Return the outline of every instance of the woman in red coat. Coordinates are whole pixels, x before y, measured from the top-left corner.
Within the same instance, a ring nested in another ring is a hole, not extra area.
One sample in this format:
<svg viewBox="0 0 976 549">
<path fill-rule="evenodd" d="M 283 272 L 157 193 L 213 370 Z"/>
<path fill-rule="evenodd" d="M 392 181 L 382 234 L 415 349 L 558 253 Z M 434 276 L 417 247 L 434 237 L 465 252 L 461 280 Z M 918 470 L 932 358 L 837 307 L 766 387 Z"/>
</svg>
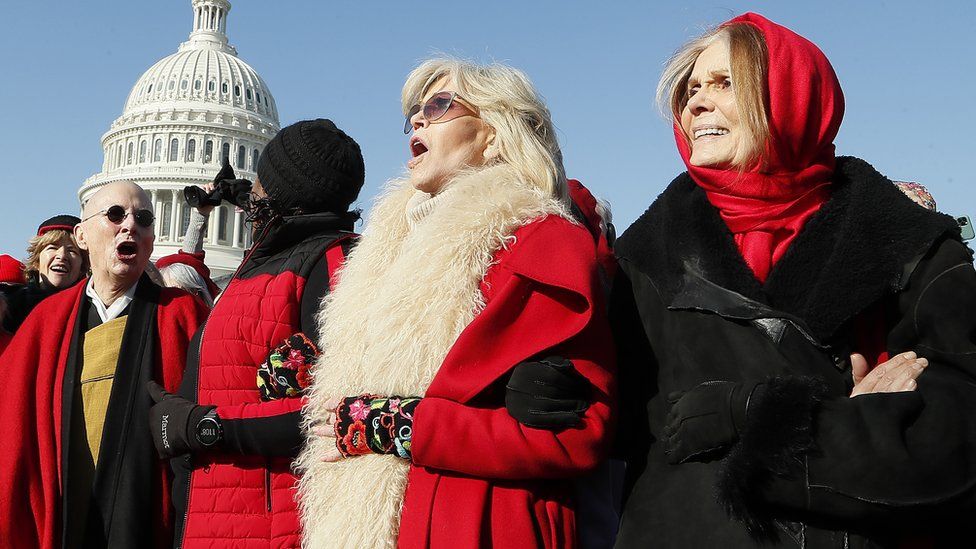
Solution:
<svg viewBox="0 0 976 549">
<path fill-rule="evenodd" d="M 449 59 L 426 61 L 409 75 L 402 94 L 411 154 L 408 179 L 392 182 L 377 203 L 360 242 L 340 272 L 340 281 L 320 312 L 322 354 L 314 370 L 314 385 L 305 417 L 314 434 L 297 462 L 303 473 L 300 490 L 304 543 L 315 547 L 573 547 L 576 543 L 572 483 L 564 481 L 594 468 L 607 454 L 612 416 L 613 357 L 600 282 L 597 246 L 591 233 L 573 217 L 561 157 L 548 111 L 522 72 L 500 65 L 480 66 Z M 586 402 L 568 400 L 553 407 L 533 405 L 533 396 L 558 396 L 574 386 L 583 386 Z M 558 354 L 569 361 L 546 360 Z"/>
</svg>

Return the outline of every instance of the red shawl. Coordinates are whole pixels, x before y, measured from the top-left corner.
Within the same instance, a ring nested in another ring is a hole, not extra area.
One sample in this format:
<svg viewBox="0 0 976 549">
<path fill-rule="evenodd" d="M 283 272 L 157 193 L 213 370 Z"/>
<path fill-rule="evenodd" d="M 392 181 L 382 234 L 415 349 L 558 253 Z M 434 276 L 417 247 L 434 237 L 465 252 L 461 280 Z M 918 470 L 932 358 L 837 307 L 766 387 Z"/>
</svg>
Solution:
<svg viewBox="0 0 976 549">
<path fill-rule="evenodd" d="M 0 357 L 4 366 L 4 395 L 0 402 L 0 420 L 5 434 L 0 459 L 0 546 L 6 547 L 54 549 L 61 545 L 61 489 L 62 485 L 61 454 L 61 397 L 63 380 L 72 334 L 87 279 L 83 279 L 78 284 L 42 301 L 18 330 L 10 344 Z M 205 317 L 207 311 L 195 298 L 179 290 L 163 289 L 157 311 L 159 342 L 156 346 L 156 378 L 168 391 L 175 392 L 182 377 L 189 340 Z M 163 538 L 172 525 L 168 489 L 163 489 L 165 501 L 159 503 L 160 516 L 153 519 Z M 161 482 L 166 483 L 168 467 L 159 467 Z"/>
<path fill-rule="evenodd" d="M 735 170 L 690 166 L 690 148 L 678 123 L 674 128 L 678 149 L 694 181 L 705 190 L 709 200 L 717 209 L 733 235 L 741 254 L 758 279 L 764 283 L 771 268 L 784 254 L 805 223 L 829 197 L 829 186 L 835 163 L 833 142 L 843 117 L 844 103 L 842 91 L 830 63 L 816 45 L 788 29 L 751 12 L 728 21 L 723 26 L 743 23 L 755 26 L 764 36 L 768 53 L 768 121 L 771 135 L 763 157 L 764 166 L 761 170 L 758 163 L 741 173 Z"/>
</svg>

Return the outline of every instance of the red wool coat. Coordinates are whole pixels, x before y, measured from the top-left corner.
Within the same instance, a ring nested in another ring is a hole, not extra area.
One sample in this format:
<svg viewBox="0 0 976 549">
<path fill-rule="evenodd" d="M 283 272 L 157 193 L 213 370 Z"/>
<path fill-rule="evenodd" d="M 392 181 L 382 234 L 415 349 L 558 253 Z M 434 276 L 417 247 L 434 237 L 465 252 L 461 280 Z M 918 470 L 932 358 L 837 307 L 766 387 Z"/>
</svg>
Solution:
<svg viewBox="0 0 976 549">
<path fill-rule="evenodd" d="M 46 299 L 40 303 L 16 333 L 10 344 L 0 357 L 4 366 L 4 396 L 0 401 L 0 418 L 5 434 L 0 460 L 0 547 L 53 549 L 61 546 L 62 456 L 61 394 L 72 331 L 87 281 L 83 279 L 73 287 Z M 156 380 L 169 391 L 175 392 L 183 374 L 187 344 L 206 314 L 206 308 L 194 298 L 181 290 L 163 289 L 157 310 L 158 343 L 155 347 Z M 163 500 L 157 506 L 161 515 L 152 519 L 162 542 L 172 527 L 168 485 L 169 469 L 160 465 L 157 470 Z"/>
<path fill-rule="evenodd" d="M 498 253 L 481 286 L 488 305 L 460 335 L 414 414 L 413 460 L 408 479 L 398 541 L 402 548 L 431 547 L 473 548 L 482 547 L 576 547 L 576 541 L 571 482 L 567 478 L 581 475 L 604 459 L 609 449 L 614 406 L 614 355 L 597 268 L 598 260 L 594 238 L 586 229 L 552 215 L 517 230 L 515 245 Z M 504 379 L 514 366 L 524 360 L 554 354 L 567 357 L 594 388 L 582 428 L 554 432 L 529 428 L 515 421 L 504 407 Z"/>
</svg>

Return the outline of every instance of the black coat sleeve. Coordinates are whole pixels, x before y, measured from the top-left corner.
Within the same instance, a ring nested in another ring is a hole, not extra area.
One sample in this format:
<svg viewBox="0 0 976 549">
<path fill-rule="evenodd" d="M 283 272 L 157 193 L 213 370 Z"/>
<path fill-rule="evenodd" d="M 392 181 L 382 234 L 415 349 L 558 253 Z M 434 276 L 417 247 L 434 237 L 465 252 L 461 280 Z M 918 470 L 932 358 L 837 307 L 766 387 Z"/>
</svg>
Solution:
<svg viewBox="0 0 976 549">
<path fill-rule="evenodd" d="M 267 457 L 297 457 L 303 442 L 303 434 L 301 430 L 301 411 L 296 411 L 273 416 L 242 419 L 222 420 L 224 450 L 245 455 L 261 455 Z"/>
<path fill-rule="evenodd" d="M 945 239 L 918 264 L 905 288 L 889 300 L 888 352 L 892 355 L 913 350 L 931 362 L 918 379 L 917 391 L 861 395 L 855 398 L 827 397 L 827 389 L 815 380 L 800 378 L 774 380 L 750 414 L 747 429 L 726 460 L 719 486 L 721 498 L 732 513 L 754 528 L 761 529 L 771 516 L 798 513 L 805 520 L 826 519 L 864 528 L 912 529 L 934 518 L 944 519 L 973 511 L 976 506 L 976 334 L 976 275 L 969 250 L 959 240 Z"/>
</svg>

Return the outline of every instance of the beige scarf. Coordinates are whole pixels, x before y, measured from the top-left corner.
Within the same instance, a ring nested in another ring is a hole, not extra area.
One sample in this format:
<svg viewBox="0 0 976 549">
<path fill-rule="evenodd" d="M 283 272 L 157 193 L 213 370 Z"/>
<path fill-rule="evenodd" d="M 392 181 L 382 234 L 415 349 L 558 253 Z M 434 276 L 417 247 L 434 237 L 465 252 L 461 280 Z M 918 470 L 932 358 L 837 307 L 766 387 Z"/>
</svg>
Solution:
<svg viewBox="0 0 976 549">
<path fill-rule="evenodd" d="M 498 250 L 513 243 L 515 229 L 549 214 L 571 218 L 562 204 L 519 180 L 513 169 L 500 165 L 461 175 L 431 202 L 425 203 L 408 181 L 393 181 L 379 198 L 364 234 L 339 274 L 340 281 L 319 312 L 322 354 L 313 369 L 314 383 L 304 414 L 306 427 L 325 418 L 324 402 L 334 396 L 350 396 L 367 392 L 384 395 L 423 396 L 459 334 L 485 306 L 479 286 Z M 363 455 L 328 464 L 320 461 L 326 440 L 311 436 L 295 464 L 301 475 L 299 489 L 304 548 L 346 547 L 395 548 L 409 463 L 391 455 Z"/>
</svg>

